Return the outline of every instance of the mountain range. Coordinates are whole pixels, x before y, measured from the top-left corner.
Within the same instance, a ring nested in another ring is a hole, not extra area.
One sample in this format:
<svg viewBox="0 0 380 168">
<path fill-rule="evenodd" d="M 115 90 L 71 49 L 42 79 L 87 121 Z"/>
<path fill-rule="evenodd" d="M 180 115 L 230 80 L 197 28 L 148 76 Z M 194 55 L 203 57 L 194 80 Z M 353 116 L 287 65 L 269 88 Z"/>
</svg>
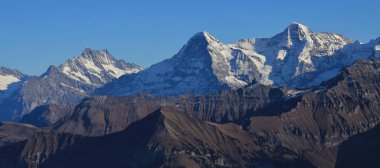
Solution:
<svg viewBox="0 0 380 168">
<path fill-rule="evenodd" d="M 275 87 L 258 84 L 235 90 L 224 90 L 204 96 L 185 95 L 180 97 L 159 97 L 147 95 L 124 97 L 100 96 L 84 99 L 69 116 L 53 125 L 30 135 L 37 128 L 31 128 L 13 143 L 0 147 L 0 164 L 5 167 L 182 167 L 359 167 L 363 165 L 376 168 L 378 158 L 373 150 L 364 150 L 355 145 L 378 148 L 378 142 L 372 138 L 378 134 L 377 126 L 380 122 L 379 99 L 380 59 L 360 61 L 344 69 L 335 77 L 322 83 L 317 89 L 297 90 L 285 87 Z M 360 152 L 365 160 L 353 159 L 356 152 Z M 5 132 L 11 132 L 5 122 L 2 126 Z M 359 141 L 366 144 L 355 144 Z"/>
<path fill-rule="evenodd" d="M 378 140 L 380 132 L 380 38 L 363 43 L 349 39 L 340 34 L 315 32 L 300 23 L 292 23 L 281 32 L 270 38 L 256 38 L 242 39 L 232 44 L 225 44 L 207 32 L 198 32 L 172 57 L 146 68 L 114 58 L 107 50 L 94 50 L 86 48 L 81 55 L 70 59 L 58 67 L 50 66 L 46 72 L 39 76 L 29 76 L 15 70 L 0 67 L 0 120 L 14 122 L 0 122 L 0 167 L 38 168 L 45 167 L 249 167 L 376 167 L 380 158 L 376 153 L 380 147 Z"/>
<path fill-rule="evenodd" d="M 379 49 L 380 39 L 374 40 L 364 44 L 358 42 L 354 42 L 340 34 L 328 33 L 317 33 L 303 25 L 298 23 L 292 23 L 282 32 L 270 38 L 263 38 L 243 39 L 233 44 L 224 44 L 208 33 L 202 32 L 195 34 L 182 48 L 175 56 L 156 64 L 138 73 L 131 75 L 126 75 L 104 86 L 97 90 L 97 94 L 116 95 L 135 95 L 142 91 L 156 95 L 168 95 L 173 96 L 188 93 L 200 94 L 211 93 L 221 89 L 233 89 L 240 88 L 255 82 L 266 85 L 284 86 L 293 87 L 306 87 L 317 86 L 323 81 L 327 80 L 337 75 L 340 69 L 351 64 L 360 59 L 368 59 L 376 57 L 375 51 Z"/>
<path fill-rule="evenodd" d="M 1 120 L 19 120 L 24 115 L 29 113 L 35 108 L 42 105 L 55 104 L 69 107 L 73 107 L 79 103 L 81 99 L 92 94 L 95 89 L 120 76 L 126 74 L 135 73 L 143 69 L 142 67 L 131 63 L 127 63 L 122 60 L 117 60 L 106 50 L 94 50 L 86 48 L 80 56 L 69 59 L 67 62 L 58 67 L 52 66 L 49 67 L 46 72 L 39 76 L 29 76 L 27 80 L 23 79 L 23 74 L 17 71 L 16 73 L 4 73 L 4 75 L 10 76 L 8 82 L 18 81 L 11 85 L 15 85 L 4 91 L 6 96 L 4 96 L 0 102 L 0 116 Z M 7 72 L 14 72 L 12 71 L 4 71 Z"/>
</svg>

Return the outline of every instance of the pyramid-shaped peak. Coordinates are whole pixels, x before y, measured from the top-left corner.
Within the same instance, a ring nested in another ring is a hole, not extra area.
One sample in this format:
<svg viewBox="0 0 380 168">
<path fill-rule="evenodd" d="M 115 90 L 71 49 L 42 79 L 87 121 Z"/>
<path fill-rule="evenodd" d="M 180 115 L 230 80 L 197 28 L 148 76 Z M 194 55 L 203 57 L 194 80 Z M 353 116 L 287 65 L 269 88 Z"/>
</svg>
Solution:
<svg viewBox="0 0 380 168">
<path fill-rule="evenodd" d="M 295 43 L 306 40 L 308 41 L 312 41 L 311 36 L 313 33 L 313 31 L 306 26 L 297 22 L 294 22 L 287 26 L 286 29 L 282 32 L 271 38 L 277 39 L 277 41 L 281 41 L 287 43 L 283 45 L 289 46 L 294 44 Z"/>
<path fill-rule="evenodd" d="M 95 50 L 90 48 L 85 48 L 82 53 L 81 55 L 84 56 L 94 57 L 95 55 L 95 57 L 99 55 L 110 55 L 109 51 L 106 49 L 99 50 Z"/>
<path fill-rule="evenodd" d="M 302 32 L 306 34 L 309 34 L 313 32 L 311 29 L 304 25 L 300 23 L 296 22 L 292 22 L 286 29 L 285 31 L 288 31 L 290 33 L 295 33 Z"/>
<path fill-rule="evenodd" d="M 89 48 L 85 48 L 80 56 L 72 58 L 71 60 L 75 61 L 76 60 L 90 60 L 96 63 L 104 63 L 108 64 L 117 61 L 107 49 L 97 50 L 96 50 Z"/>
<path fill-rule="evenodd" d="M 52 65 L 50 65 L 46 71 L 46 72 L 41 75 L 41 77 L 44 77 L 45 76 L 59 74 L 60 72 L 60 71 L 56 66 Z"/>
<path fill-rule="evenodd" d="M 193 35 L 194 36 L 203 36 L 204 37 L 211 36 L 209 32 L 205 31 L 200 31 L 202 32 L 199 32 Z"/>
<path fill-rule="evenodd" d="M 218 40 L 213 36 L 209 33 L 205 31 L 201 31 L 203 32 L 199 32 L 193 35 L 191 39 L 190 38 L 189 42 L 198 41 L 204 41 L 208 43 L 215 42 L 219 43 L 219 40 Z"/>
<path fill-rule="evenodd" d="M 211 48 L 220 46 L 222 43 L 210 34 L 207 32 L 203 31 L 197 33 L 193 35 L 181 49 L 179 53 L 178 53 L 176 57 L 193 58 L 197 57 L 198 58 L 202 57 L 202 58 L 211 56 L 206 52 L 208 51 L 210 46 L 212 46 Z"/>
<path fill-rule="evenodd" d="M 47 70 L 47 72 L 58 72 L 59 71 L 57 67 L 53 65 L 50 65 Z"/>
<path fill-rule="evenodd" d="M 298 22 L 297 22 L 292 22 L 291 25 L 295 26 L 306 27 L 308 27 L 303 24 Z"/>
</svg>

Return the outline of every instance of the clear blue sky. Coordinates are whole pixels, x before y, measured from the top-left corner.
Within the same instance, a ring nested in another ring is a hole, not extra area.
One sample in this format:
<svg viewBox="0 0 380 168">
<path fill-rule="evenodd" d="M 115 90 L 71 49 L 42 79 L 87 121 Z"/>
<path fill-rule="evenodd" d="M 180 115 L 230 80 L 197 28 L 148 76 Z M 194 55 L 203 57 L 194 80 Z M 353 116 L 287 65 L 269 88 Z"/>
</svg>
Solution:
<svg viewBox="0 0 380 168">
<path fill-rule="evenodd" d="M 0 65 L 18 69 L 27 74 L 39 75 L 46 70 L 49 65 L 59 65 L 69 58 L 80 54 L 85 47 L 97 49 L 107 48 L 117 58 L 142 65 L 146 67 L 174 55 L 195 32 L 206 30 L 223 42 L 230 43 L 242 38 L 255 37 L 269 37 L 280 32 L 293 21 L 303 23 L 315 31 L 338 32 L 352 39 L 366 42 L 380 35 L 380 16 L 379 11 L 380 1 L 370 0 L 281 0 L 176 0 L 140 0 L 136 1 L 120 0 L 0 0 Z"/>
</svg>

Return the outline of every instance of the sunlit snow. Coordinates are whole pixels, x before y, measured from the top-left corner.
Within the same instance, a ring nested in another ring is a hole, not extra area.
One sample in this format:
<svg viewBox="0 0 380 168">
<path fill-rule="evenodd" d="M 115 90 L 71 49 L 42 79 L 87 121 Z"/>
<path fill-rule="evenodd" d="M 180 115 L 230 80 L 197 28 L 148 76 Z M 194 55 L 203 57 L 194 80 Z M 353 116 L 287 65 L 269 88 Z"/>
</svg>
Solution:
<svg viewBox="0 0 380 168">
<path fill-rule="evenodd" d="M 20 81 L 20 79 L 14 76 L 10 75 L 0 75 L 0 90 L 7 90 L 9 85 L 16 82 Z"/>
</svg>

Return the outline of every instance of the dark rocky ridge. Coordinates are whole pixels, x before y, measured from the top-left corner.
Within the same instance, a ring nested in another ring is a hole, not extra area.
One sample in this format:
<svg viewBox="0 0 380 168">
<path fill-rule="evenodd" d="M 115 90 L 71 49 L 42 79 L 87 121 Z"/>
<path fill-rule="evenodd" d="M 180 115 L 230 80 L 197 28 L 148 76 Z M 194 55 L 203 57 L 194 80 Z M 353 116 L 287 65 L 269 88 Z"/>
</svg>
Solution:
<svg viewBox="0 0 380 168">
<path fill-rule="evenodd" d="M 6 146 L 17 142 L 23 141 L 33 136 L 35 132 L 37 132 L 39 129 L 31 125 L 14 123 L 10 122 L 6 122 L 2 123 L 0 121 L 0 147 Z"/>
<path fill-rule="evenodd" d="M 14 156 L 13 162 L 9 163 L 6 162 L 13 159 L 8 158 L 4 162 L 0 156 L 0 163 L 5 163 L 4 166 L 37 167 L 161 167 L 176 167 L 180 166 L 201 167 L 251 167 L 257 165 L 269 165 L 271 166 L 282 165 L 282 167 L 292 167 L 296 166 L 311 167 L 310 163 L 297 158 L 294 154 L 290 153 L 287 156 L 287 160 L 277 157 L 268 158 L 257 151 L 256 143 L 250 139 L 248 132 L 242 131 L 239 126 L 232 124 L 215 124 L 201 121 L 192 117 L 186 113 L 170 109 L 165 108 L 156 111 L 149 115 L 145 118 L 130 125 L 125 131 L 100 137 L 87 138 L 68 134 L 53 134 L 47 133 L 37 134 L 32 138 L 25 142 L 18 143 L 8 148 L 4 148 L 0 149 L 0 155 Z"/>
<path fill-rule="evenodd" d="M 97 96 L 84 99 L 75 109 L 72 115 L 63 120 L 58 123 L 51 126 L 55 131 L 64 132 L 90 136 L 99 136 L 120 131 L 125 129 L 131 123 L 141 119 L 147 115 L 162 107 L 174 108 L 180 111 L 186 112 L 203 121 L 219 123 L 225 123 L 232 122 L 240 125 L 249 121 L 249 118 L 256 115 L 262 115 L 275 116 L 294 107 L 296 102 L 300 100 L 300 95 L 296 96 L 288 95 L 286 92 L 298 90 L 287 88 L 273 88 L 269 86 L 259 85 L 255 85 L 255 89 L 249 88 L 244 88 L 236 90 L 225 90 L 205 96 L 184 95 L 179 97 L 159 97 L 145 94 L 141 94 L 137 96 L 124 97 L 104 96 Z"/>
<path fill-rule="evenodd" d="M 324 83 L 325 88 L 305 93 L 297 104 L 297 106 L 286 113 L 283 113 L 277 117 L 256 116 L 251 118 L 250 130 L 257 138 L 262 139 L 262 146 L 280 144 L 286 147 L 290 147 L 302 155 L 316 166 L 327 167 L 334 167 L 339 145 L 350 137 L 370 130 L 375 126 L 379 124 L 380 110 L 379 98 L 380 76 L 379 68 L 380 59 L 366 61 L 359 61 L 354 65 L 344 69 L 339 76 Z"/>
<path fill-rule="evenodd" d="M 90 136 L 98 136 L 118 132 L 124 130 L 131 123 L 141 119 L 159 108 L 162 103 L 163 99 L 147 95 L 141 95 L 134 97 L 113 97 L 101 96 L 83 99 L 81 103 L 77 106 L 71 116 L 66 119 L 61 121 L 56 124 L 51 126 L 52 129 L 57 131 Z"/>
<path fill-rule="evenodd" d="M 66 116 L 67 117 L 70 116 L 73 111 L 73 109 L 72 108 L 68 108 L 60 105 L 54 104 L 50 104 L 48 105 L 44 105 L 36 107 L 33 111 L 23 116 L 20 122 L 34 125 L 38 127 L 45 127 L 50 126 L 55 124 L 60 120 L 64 120 Z"/>
</svg>

